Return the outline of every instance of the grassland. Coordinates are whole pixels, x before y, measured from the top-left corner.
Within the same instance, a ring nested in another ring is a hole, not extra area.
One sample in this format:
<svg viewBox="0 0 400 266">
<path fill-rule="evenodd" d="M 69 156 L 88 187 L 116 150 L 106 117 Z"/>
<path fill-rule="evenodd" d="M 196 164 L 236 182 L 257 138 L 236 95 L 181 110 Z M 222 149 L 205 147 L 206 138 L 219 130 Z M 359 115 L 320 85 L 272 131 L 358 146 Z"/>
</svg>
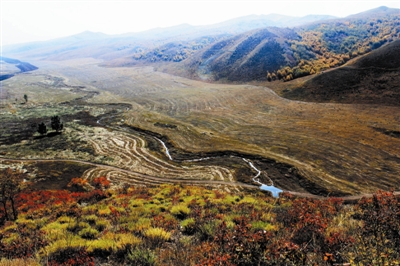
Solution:
<svg viewBox="0 0 400 266">
<path fill-rule="evenodd" d="M 19 75 L 3 82 L 3 87 L 11 96 L 2 101 L 2 121 L 9 123 L 17 121 L 21 124 L 58 114 L 67 121 L 65 132 L 58 136 L 40 139 L 28 134 L 7 143 L 3 141 L 0 147 L 3 156 L 8 158 L 79 159 L 155 177 L 169 179 L 216 180 L 231 182 L 244 179 L 249 184 L 255 173 L 241 160 L 234 159 L 241 156 L 251 159 L 262 172 L 266 183 L 270 177 L 275 185 L 285 190 L 338 195 L 368 193 L 380 189 L 399 189 L 400 156 L 400 139 L 384 132 L 399 132 L 399 107 L 319 103 L 307 103 L 283 99 L 265 86 L 212 84 L 190 80 L 154 71 L 152 67 L 122 68 L 103 68 L 96 66 L 99 62 L 89 59 L 59 62 L 34 62 L 40 69 L 30 74 Z M 148 132 L 164 139 L 174 160 L 168 160 L 161 145 L 150 136 Z M 186 159 L 194 159 L 218 154 L 217 158 L 200 162 L 182 162 Z M 23 94 L 27 94 L 29 98 L 28 104 L 20 104 Z M 114 176 L 122 175 L 120 180 L 132 178 L 115 170 Z M 17 133 L 16 129 L 9 133 L 9 139 Z M 104 117 L 101 125 L 96 122 Z"/>
</svg>

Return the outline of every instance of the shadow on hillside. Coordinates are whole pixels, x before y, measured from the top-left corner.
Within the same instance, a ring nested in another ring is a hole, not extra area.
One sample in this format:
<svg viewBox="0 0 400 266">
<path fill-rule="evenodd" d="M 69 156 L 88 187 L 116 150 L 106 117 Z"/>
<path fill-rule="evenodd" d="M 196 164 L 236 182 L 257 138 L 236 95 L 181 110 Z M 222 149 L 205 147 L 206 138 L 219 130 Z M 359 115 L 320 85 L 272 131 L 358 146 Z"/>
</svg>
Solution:
<svg viewBox="0 0 400 266">
<path fill-rule="evenodd" d="M 34 139 L 38 139 L 51 138 L 62 134 L 62 132 L 51 132 L 45 135 L 37 136 L 34 137 Z"/>
</svg>

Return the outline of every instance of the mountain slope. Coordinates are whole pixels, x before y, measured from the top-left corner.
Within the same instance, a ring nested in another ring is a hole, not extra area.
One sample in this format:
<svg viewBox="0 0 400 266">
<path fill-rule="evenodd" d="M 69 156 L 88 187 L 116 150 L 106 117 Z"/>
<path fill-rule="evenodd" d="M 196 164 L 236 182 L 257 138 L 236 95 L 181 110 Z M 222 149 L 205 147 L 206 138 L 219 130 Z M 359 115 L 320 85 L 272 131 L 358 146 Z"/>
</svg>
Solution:
<svg viewBox="0 0 400 266">
<path fill-rule="evenodd" d="M 187 69 L 191 70 L 190 77 L 205 79 L 217 80 L 226 79 L 230 81 L 247 81 L 265 78 L 268 71 L 272 71 L 288 64 L 288 60 L 285 56 L 285 44 L 283 40 L 295 39 L 299 37 L 293 30 L 278 28 L 263 28 L 265 29 L 256 30 L 249 32 L 221 41 L 202 51 L 194 57 L 190 59 L 190 62 L 185 62 Z"/>
<path fill-rule="evenodd" d="M 285 92 L 281 95 L 287 98 L 306 101 L 325 102 L 356 103 L 381 104 L 400 106 L 400 40 L 397 40 L 365 55 L 346 65 L 330 71 L 317 75 L 300 86 L 289 91 Z"/>
<path fill-rule="evenodd" d="M 25 72 L 32 71 L 37 69 L 39 68 L 27 62 L 22 62 L 18 60 L 10 58 L 8 58 L 0 56 L 0 63 L 1 67 L 0 76 L 0 81 L 13 77 L 15 74 Z"/>
<path fill-rule="evenodd" d="M 290 30 L 281 28 L 265 28 L 261 30 L 243 33 L 222 41 L 200 52 L 201 54 L 188 59 L 182 68 L 187 69 L 187 76 L 201 79 L 246 82 L 252 80 L 270 80 L 281 79 L 287 81 L 296 78 L 319 72 L 342 65 L 352 58 L 366 53 L 399 38 L 400 13 L 398 9 L 384 8 L 378 9 L 341 19 L 326 20 L 321 22 L 316 22 Z M 261 50 L 263 44 L 271 45 Z"/>
</svg>

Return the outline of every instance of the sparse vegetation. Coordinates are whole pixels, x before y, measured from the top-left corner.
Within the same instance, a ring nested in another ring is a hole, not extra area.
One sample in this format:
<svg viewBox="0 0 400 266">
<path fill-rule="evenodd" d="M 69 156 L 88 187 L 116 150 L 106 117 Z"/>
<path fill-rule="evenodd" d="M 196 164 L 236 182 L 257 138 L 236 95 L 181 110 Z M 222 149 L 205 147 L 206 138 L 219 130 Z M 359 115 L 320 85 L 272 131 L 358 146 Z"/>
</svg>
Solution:
<svg viewBox="0 0 400 266">
<path fill-rule="evenodd" d="M 400 63 L 396 56 L 400 51 L 400 40 L 397 40 L 365 55 L 355 59 L 347 65 L 319 75 L 282 93 L 282 95 L 288 98 L 302 100 L 321 102 L 327 102 L 331 101 L 345 103 L 363 103 L 393 105 L 399 105 L 400 97 L 398 89 L 399 85 L 399 73 Z"/>
</svg>

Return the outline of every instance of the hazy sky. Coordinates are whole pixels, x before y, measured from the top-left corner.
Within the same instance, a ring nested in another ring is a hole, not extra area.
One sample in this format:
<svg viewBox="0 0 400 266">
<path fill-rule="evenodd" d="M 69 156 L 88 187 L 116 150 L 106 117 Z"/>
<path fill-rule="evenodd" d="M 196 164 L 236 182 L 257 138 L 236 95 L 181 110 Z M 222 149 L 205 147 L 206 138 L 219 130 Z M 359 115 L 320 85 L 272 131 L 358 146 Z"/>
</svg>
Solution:
<svg viewBox="0 0 400 266">
<path fill-rule="evenodd" d="M 303 1 L 289 1 L 285 0 L 275 1 L 231 1 L 225 0 L 203 1 L 153 1 L 119 0 L 113 1 L 83 0 L 24 0 L 0 0 L 1 20 L 1 44 L 4 45 L 56 38 L 76 34 L 87 30 L 112 34 L 143 31 L 151 28 L 172 26 L 187 23 L 193 25 L 206 25 L 220 22 L 237 17 L 254 14 L 266 14 L 275 13 L 299 17 L 311 14 L 324 14 L 342 17 L 385 5 L 389 7 L 400 8 L 400 0 L 390 1 L 360 1 L 356 0 L 344 1 L 315 0 Z"/>
</svg>

